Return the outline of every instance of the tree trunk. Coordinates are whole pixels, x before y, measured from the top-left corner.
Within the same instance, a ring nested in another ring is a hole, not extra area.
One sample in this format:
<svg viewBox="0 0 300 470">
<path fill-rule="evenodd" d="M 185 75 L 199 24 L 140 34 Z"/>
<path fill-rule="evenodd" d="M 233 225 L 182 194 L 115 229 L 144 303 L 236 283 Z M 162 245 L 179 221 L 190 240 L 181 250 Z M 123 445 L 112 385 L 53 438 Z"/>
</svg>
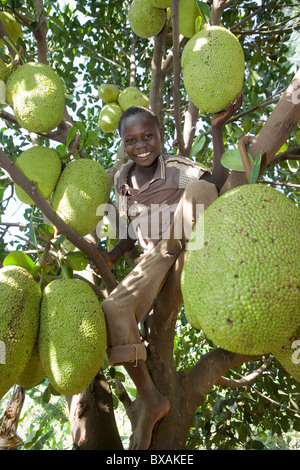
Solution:
<svg viewBox="0 0 300 470">
<path fill-rule="evenodd" d="M 113 408 L 112 393 L 106 381 L 102 371 L 100 371 L 91 384 L 84 392 L 72 397 L 67 397 L 73 440 L 73 450 L 122 450 L 123 446 L 117 428 Z"/>
</svg>

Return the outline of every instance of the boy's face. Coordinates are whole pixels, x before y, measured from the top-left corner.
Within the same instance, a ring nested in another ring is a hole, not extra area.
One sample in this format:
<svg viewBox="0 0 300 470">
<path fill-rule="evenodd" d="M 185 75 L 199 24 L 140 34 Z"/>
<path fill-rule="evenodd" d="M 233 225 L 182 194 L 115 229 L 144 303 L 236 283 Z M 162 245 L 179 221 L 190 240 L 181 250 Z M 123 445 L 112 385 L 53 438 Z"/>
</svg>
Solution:
<svg viewBox="0 0 300 470">
<path fill-rule="evenodd" d="M 161 142 L 162 138 L 161 131 L 153 120 L 143 113 L 136 113 L 138 114 L 126 118 L 122 124 L 122 132 L 121 136 L 124 143 L 126 152 L 129 158 L 138 165 L 144 167 L 149 167 L 154 163 L 160 154 L 161 150 Z"/>
</svg>

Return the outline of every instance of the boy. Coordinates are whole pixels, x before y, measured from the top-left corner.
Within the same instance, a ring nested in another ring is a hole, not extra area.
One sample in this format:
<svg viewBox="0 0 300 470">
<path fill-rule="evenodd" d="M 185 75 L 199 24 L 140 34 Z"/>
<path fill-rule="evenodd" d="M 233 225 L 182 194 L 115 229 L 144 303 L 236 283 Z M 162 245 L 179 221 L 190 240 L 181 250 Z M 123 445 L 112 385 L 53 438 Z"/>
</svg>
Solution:
<svg viewBox="0 0 300 470">
<path fill-rule="evenodd" d="M 119 121 L 119 132 L 129 159 L 116 175 L 115 186 L 117 202 L 126 203 L 127 213 L 131 222 L 126 233 L 109 253 L 103 251 L 103 255 L 110 268 L 128 250 L 132 248 L 137 238 L 143 252 L 141 260 L 132 271 L 117 287 L 102 304 L 106 319 L 108 338 L 107 356 L 111 365 L 123 364 L 136 386 L 142 402 L 142 406 L 136 429 L 131 437 L 130 450 L 146 450 L 150 447 L 153 428 L 157 421 L 166 416 L 170 409 L 170 402 L 158 390 L 152 381 L 145 363 L 146 357 L 146 348 L 140 337 L 138 324 L 150 309 L 164 282 L 170 269 L 186 245 L 197 218 L 196 207 L 201 204 L 205 209 L 215 200 L 228 175 L 227 170 L 221 165 L 220 160 L 224 150 L 222 134 L 223 125 L 241 105 L 242 99 L 240 94 L 234 106 L 231 102 L 228 110 L 213 116 L 212 127 L 214 158 L 212 173 L 206 172 L 188 158 L 161 154 L 163 134 L 155 114 L 147 108 L 133 107 L 125 111 Z M 166 223 L 166 213 L 170 222 Z"/>
</svg>

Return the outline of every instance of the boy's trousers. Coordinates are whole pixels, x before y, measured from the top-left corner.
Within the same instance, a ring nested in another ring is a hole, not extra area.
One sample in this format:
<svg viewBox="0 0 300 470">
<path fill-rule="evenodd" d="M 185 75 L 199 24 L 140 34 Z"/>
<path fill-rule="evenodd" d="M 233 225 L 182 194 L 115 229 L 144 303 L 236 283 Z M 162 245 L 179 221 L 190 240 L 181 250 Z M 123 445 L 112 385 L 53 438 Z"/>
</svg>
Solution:
<svg viewBox="0 0 300 470">
<path fill-rule="evenodd" d="M 102 305 L 106 321 L 108 345 L 107 355 L 110 365 L 115 365 L 127 362 L 135 362 L 141 359 L 146 361 L 146 349 L 141 337 L 138 324 L 150 310 L 156 297 L 159 293 L 172 266 L 181 252 L 186 249 L 186 244 L 199 214 L 198 210 L 202 211 L 218 198 L 218 193 L 215 185 L 204 180 L 199 180 L 188 185 L 185 190 L 180 200 L 169 229 L 160 242 L 142 259 L 125 279 L 119 283 Z"/>
</svg>

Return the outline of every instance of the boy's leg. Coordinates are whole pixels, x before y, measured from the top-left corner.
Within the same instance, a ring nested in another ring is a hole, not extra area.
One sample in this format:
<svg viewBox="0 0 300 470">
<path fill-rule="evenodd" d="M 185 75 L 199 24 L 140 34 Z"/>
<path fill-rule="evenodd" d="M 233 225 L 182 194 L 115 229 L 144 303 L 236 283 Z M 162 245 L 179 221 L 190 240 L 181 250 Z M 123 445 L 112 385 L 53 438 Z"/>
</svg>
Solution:
<svg viewBox="0 0 300 470">
<path fill-rule="evenodd" d="M 107 356 L 111 365 L 127 362 L 135 362 L 140 359 L 146 360 L 146 352 L 144 344 L 141 342 L 139 330 L 137 325 L 150 309 L 156 296 L 160 290 L 169 271 L 182 249 L 181 240 L 167 240 L 159 243 L 153 249 L 131 272 L 117 287 L 102 304 L 102 306 L 106 319 L 108 342 Z"/>
<path fill-rule="evenodd" d="M 135 365 L 128 363 L 124 365 L 128 373 L 135 384 L 141 399 L 142 405 L 140 409 L 139 417 L 136 428 L 130 439 L 129 450 L 147 450 L 151 443 L 152 433 L 154 425 L 161 419 L 167 415 L 170 409 L 170 403 L 168 399 L 161 394 L 154 384 L 149 374 L 145 361 L 139 360 Z"/>
</svg>

